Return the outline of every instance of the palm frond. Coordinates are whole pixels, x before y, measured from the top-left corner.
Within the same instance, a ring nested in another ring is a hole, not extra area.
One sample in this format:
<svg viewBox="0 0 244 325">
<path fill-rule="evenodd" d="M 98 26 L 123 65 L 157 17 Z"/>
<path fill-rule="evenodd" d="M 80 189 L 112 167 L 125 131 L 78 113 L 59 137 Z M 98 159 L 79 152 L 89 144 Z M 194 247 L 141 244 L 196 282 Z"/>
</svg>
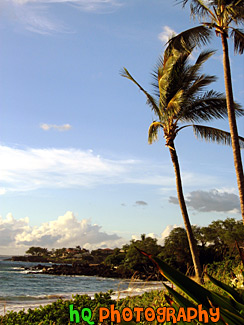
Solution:
<svg viewBox="0 0 244 325">
<path fill-rule="evenodd" d="M 232 20 L 238 25 L 238 23 L 240 23 L 244 21 L 244 7 L 243 0 L 237 0 L 233 1 L 230 1 L 230 2 L 226 7 L 225 9 L 227 13 L 231 19 Z"/>
<path fill-rule="evenodd" d="M 167 106 L 166 113 L 167 115 L 172 117 L 177 115 L 180 111 L 182 107 L 182 104 L 184 100 L 184 91 L 181 89 L 180 89 L 169 102 Z"/>
<path fill-rule="evenodd" d="M 126 68 L 124 68 L 121 72 L 121 76 L 122 76 L 130 80 L 135 83 L 142 92 L 146 95 L 147 99 L 147 103 L 158 117 L 160 118 L 161 114 L 161 113 L 159 109 L 155 99 L 133 78 Z"/>
<path fill-rule="evenodd" d="M 203 74 L 196 78 L 196 79 L 189 87 L 186 91 L 185 94 L 186 97 L 189 97 L 194 95 L 197 93 L 198 93 L 203 90 L 203 88 L 207 86 L 213 82 L 216 81 L 216 77 L 214 76 L 212 76 Z"/>
<path fill-rule="evenodd" d="M 161 123 L 156 121 L 153 121 L 149 127 L 148 134 L 148 143 L 151 144 L 155 141 L 159 140 L 158 139 L 158 132 L 160 127 L 162 127 Z"/>
<path fill-rule="evenodd" d="M 155 90 L 154 95 L 158 98 L 160 97 L 159 90 L 159 81 L 162 76 L 164 72 L 163 70 L 164 64 L 164 58 L 161 56 L 160 56 L 156 65 L 152 73 L 151 74 L 153 78 L 153 80 L 152 85 Z"/>
<path fill-rule="evenodd" d="M 211 35 L 212 33 L 210 29 L 204 26 L 200 25 L 201 26 L 194 27 L 185 31 L 184 31 L 170 39 L 167 43 L 166 53 L 171 52 L 173 48 L 180 52 L 189 50 L 196 46 L 207 45 L 210 41 Z"/>
<path fill-rule="evenodd" d="M 190 53 L 183 52 L 182 54 L 176 53 L 170 56 L 165 63 L 163 68 L 158 70 L 158 87 L 160 95 L 160 103 L 161 107 L 167 107 L 171 99 L 176 95 L 178 91 L 182 89 L 183 83 L 182 81 L 185 77 L 185 68 L 187 64 L 188 56 L 189 58 Z"/>
<path fill-rule="evenodd" d="M 210 16 L 213 18 L 211 19 L 215 19 L 215 17 L 214 13 L 210 10 L 210 6 L 207 6 L 205 1 L 200 0 L 191 0 L 190 8 L 192 16 L 194 17 L 197 16 L 199 17 Z"/>
<path fill-rule="evenodd" d="M 179 116 L 179 120 L 183 122 L 191 122 L 208 121 L 214 119 L 220 119 L 224 118 L 228 116 L 226 104 L 226 100 L 223 94 L 212 90 L 203 94 L 203 96 L 196 98 L 192 101 L 187 102 L 185 107 Z M 244 115 L 244 110 L 243 113 Z"/>
<path fill-rule="evenodd" d="M 194 132 L 197 138 L 205 139 L 206 141 L 215 142 L 219 144 L 231 145 L 231 137 L 230 133 L 222 130 L 206 126 L 198 125 L 193 125 Z M 239 136 L 239 143 L 241 148 L 244 148 L 244 138 Z"/>
<path fill-rule="evenodd" d="M 212 55 L 216 53 L 216 51 L 214 50 L 204 50 L 206 51 L 202 51 L 199 55 L 195 63 L 195 65 L 201 66 L 201 65 L 209 59 Z"/>
<path fill-rule="evenodd" d="M 191 2 L 190 6 L 191 14 L 194 18 L 195 16 L 202 17 L 208 15 L 212 16 L 213 20 L 215 18 L 214 15 L 214 11 L 213 13 L 210 9 L 210 5 L 214 2 L 212 1 L 208 1 L 208 6 L 205 1 L 199 0 L 190 0 Z M 183 5 L 183 7 L 190 1 L 188 0 L 179 0 Z"/>
<path fill-rule="evenodd" d="M 185 77 L 184 80 L 186 85 L 188 85 L 188 89 L 192 83 L 196 81 L 196 80 L 199 76 L 199 72 L 203 63 L 215 53 L 215 51 L 202 51 L 199 55 L 194 65 L 188 65 L 186 71 Z"/>
<path fill-rule="evenodd" d="M 191 82 L 195 81 L 197 77 L 199 74 L 199 70 L 200 70 L 203 63 L 212 56 L 215 52 L 216 51 L 202 51 L 199 55 L 194 65 L 189 65 L 187 68 L 187 75 L 186 82 L 187 84 L 191 84 Z"/>
<path fill-rule="evenodd" d="M 192 122 L 209 121 L 213 119 L 222 119 L 229 116 L 228 115 L 226 101 L 224 94 L 212 90 L 203 94 L 203 96 L 197 98 L 192 101 L 187 101 L 185 108 L 181 111 L 181 115 L 179 115 L 178 119 L 183 122 Z M 244 116 L 244 111 L 239 104 L 235 103 L 235 111 L 236 117 L 240 116 Z"/>
<path fill-rule="evenodd" d="M 235 53 L 243 54 L 244 50 L 244 30 L 238 29 L 233 28 L 232 31 L 231 36 L 233 37 L 234 41 L 234 47 Z"/>
</svg>

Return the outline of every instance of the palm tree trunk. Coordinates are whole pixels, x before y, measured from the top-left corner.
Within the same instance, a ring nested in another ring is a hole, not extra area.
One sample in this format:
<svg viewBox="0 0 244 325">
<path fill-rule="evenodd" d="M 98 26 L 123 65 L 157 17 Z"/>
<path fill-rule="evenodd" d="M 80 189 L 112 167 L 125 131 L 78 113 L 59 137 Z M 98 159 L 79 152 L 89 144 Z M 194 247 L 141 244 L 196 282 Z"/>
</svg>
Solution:
<svg viewBox="0 0 244 325">
<path fill-rule="evenodd" d="M 200 284 L 202 281 L 202 271 L 197 246 L 192 230 L 187 210 L 183 193 L 181 178 L 180 172 L 180 168 L 177 155 L 176 152 L 173 141 L 170 141 L 169 146 L 170 153 L 172 162 L 174 167 L 176 180 L 177 193 L 181 211 L 183 218 L 186 231 L 192 258 L 196 276 L 197 280 Z"/>
<path fill-rule="evenodd" d="M 234 159 L 234 163 L 236 174 L 239 193 L 240 199 L 241 212 L 244 225 L 244 177 L 241 156 L 237 127 L 235 115 L 234 104 L 231 75 L 230 64 L 229 60 L 228 47 L 227 36 L 225 33 L 221 33 L 222 46 L 223 50 L 223 55 L 224 77 L 225 81 L 226 97 L 228 116 L 230 130 L 232 146 L 233 153 Z"/>
</svg>

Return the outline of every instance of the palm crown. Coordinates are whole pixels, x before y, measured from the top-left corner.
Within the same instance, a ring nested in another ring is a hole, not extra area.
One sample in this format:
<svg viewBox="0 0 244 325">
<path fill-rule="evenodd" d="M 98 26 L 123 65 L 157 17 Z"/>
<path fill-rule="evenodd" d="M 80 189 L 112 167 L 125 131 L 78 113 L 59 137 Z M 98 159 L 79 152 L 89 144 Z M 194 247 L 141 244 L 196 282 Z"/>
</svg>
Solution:
<svg viewBox="0 0 244 325">
<path fill-rule="evenodd" d="M 211 0 L 207 1 L 201 0 L 190 0 L 190 10 L 193 17 L 197 17 L 201 20 L 202 26 L 195 27 L 183 32 L 175 38 L 169 41 L 173 46 L 178 47 L 180 46 L 179 41 L 180 40 L 182 46 L 191 44 L 198 45 L 202 43 L 205 44 L 210 40 L 211 33 L 211 29 L 215 30 L 217 36 L 224 33 L 226 37 L 233 36 L 235 52 L 242 54 L 244 51 L 244 31 L 237 27 L 244 22 L 244 0 Z M 179 0 L 185 6 L 189 1 L 189 0 Z M 208 21 L 204 21 L 207 17 Z"/>
<path fill-rule="evenodd" d="M 175 49 L 171 49 L 171 51 L 166 51 L 163 58 L 160 58 L 156 71 L 153 73 L 154 81 L 153 85 L 156 89 L 155 96 L 150 95 L 131 75 L 125 67 L 121 74 L 135 83 L 144 93 L 147 97 L 147 102 L 154 112 L 157 117 L 158 121 L 153 121 L 149 128 L 148 140 L 150 144 L 154 141 L 158 139 L 158 130 L 163 129 L 166 145 L 172 147 L 172 142 L 181 129 L 192 125 L 196 135 L 206 139 L 229 144 L 231 144 L 230 133 L 210 127 L 193 124 L 185 124 L 212 120 L 227 117 L 226 101 L 223 94 L 212 90 L 204 92 L 204 88 L 213 82 L 216 78 L 210 75 L 202 74 L 200 70 L 202 65 L 215 51 L 204 51 L 200 53 L 195 63 L 191 66 L 189 57 L 192 52 L 193 48 L 180 52 Z M 244 115 L 244 111 L 236 105 L 236 115 Z M 244 139 L 240 138 L 241 145 L 244 146 Z"/>
</svg>

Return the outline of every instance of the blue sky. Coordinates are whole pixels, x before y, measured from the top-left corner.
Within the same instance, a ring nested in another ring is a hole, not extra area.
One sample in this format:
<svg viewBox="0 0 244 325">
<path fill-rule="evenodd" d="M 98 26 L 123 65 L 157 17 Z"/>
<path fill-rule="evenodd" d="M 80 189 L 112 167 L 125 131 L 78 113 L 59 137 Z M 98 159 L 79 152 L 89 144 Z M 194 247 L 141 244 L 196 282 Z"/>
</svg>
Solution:
<svg viewBox="0 0 244 325">
<path fill-rule="evenodd" d="M 143 96 L 133 84 L 120 76 L 121 68 L 126 67 L 131 73 L 147 90 L 151 91 L 151 74 L 159 57 L 163 52 L 165 42 L 172 31 L 179 32 L 194 25 L 189 16 L 189 11 L 169 0 L 93 0 L 2 0 L 0 6 L 0 39 L 1 45 L 0 68 L 0 101 L 1 105 L 0 134 L 0 177 L 1 181 L 0 192 L 0 254 L 23 253 L 29 246 L 62 247 L 82 245 L 88 248 L 118 246 L 143 233 L 157 237 L 160 243 L 173 226 L 183 224 L 176 196 L 174 173 L 169 154 L 162 139 L 152 145 L 147 145 L 147 130 L 154 117 Z M 175 142 L 180 162 L 185 193 L 188 205 L 191 222 L 203 226 L 214 220 L 230 217 L 240 219 L 239 203 L 231 148 L 196 140 L 191 129 L 185 129 L 177 138 Z M 204 71 L 218 76 L 218 81 L 211 86 L 215 90 L 224 91 L 224 87 L 220 39 L 214 37 L 209 48 L 218 50 L 205 66 Z M 236 101 L 244 105 L 244 65 L 243 56 L 233 55 L 233 49 L 230 45 L 234 92 Z M 244 117 L 238 120 L 239 134 L 244 135 Z M 228 130 L 228 121 L 214 122 L 215 126 Z"/>
</svg>

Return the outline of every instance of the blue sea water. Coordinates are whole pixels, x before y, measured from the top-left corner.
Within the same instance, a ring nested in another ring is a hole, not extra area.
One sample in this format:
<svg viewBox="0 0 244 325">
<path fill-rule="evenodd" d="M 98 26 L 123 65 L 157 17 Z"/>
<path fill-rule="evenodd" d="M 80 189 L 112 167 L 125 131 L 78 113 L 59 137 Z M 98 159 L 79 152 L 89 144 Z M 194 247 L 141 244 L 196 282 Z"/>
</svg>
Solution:
<svg viewBox="0 0 244 325">
<path fill-rule="evenodd" d="M 12 310 L 17 311 L 24 309 L 33 308 L 50 303 L 51 303 L 59 298 L 68 299 L 72 298 L 72 295 L 81 294 L 87 294 L 92 296 L 97 292 L 105 292 L 110 289 L 114 289 L 114 298 L 123 297 L 127 295 L 132 295 L 139 294 L 154 289 L 160 289 L 164 286 L 159 282 L 147 282 L 126 280 L 84 276 L 65 276 L 47 275 L 39 273 L 35 274 L 24 269 L 24 268 L 36 265 L 38 263 L 20 262 L 6 261 L 7 256 L 0 256 L 0 314 L 4 314 L 8 311 Z"/>
</svg>

